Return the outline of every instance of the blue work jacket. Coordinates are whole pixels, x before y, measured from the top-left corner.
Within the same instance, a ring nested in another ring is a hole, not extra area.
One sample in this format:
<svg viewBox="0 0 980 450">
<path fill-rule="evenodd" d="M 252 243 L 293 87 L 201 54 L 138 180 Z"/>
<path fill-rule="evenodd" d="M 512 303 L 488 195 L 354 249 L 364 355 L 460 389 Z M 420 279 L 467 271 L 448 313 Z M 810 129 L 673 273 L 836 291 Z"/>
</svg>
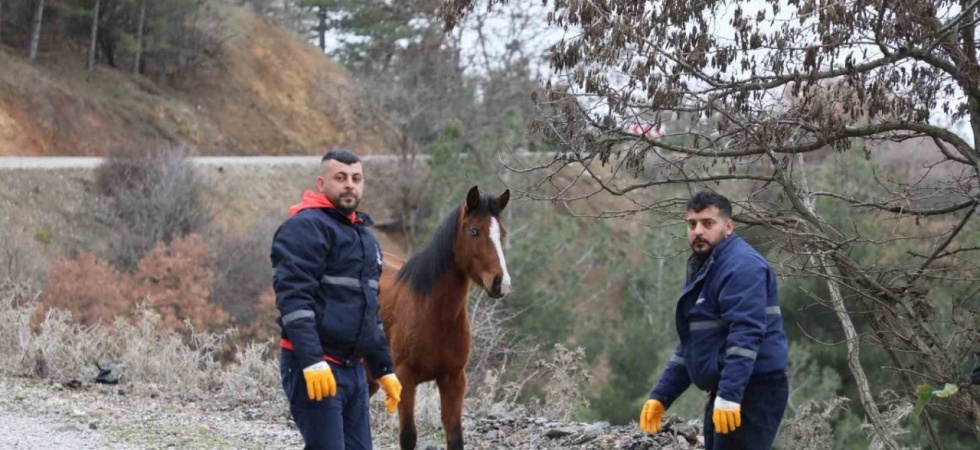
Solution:
<svg viewBox="0 0 980 450">
<path fill-rule="evenodd" d="M 702 390 L 715 393 L 726 400 L 740 404 L 746 386 L 751 377 L 760 379 L 787 371 L 788 346 L 779 306 L 776 275 L 766 259 L 742 238 L 732 234 L 715 247 L 700 267 L 690 264 L 686 284 L 678 301 L 675 316 L 676 328 L 680 341 L 649 397 L 660 401 L 668 408 L 692 383 Z"/>
</svg>

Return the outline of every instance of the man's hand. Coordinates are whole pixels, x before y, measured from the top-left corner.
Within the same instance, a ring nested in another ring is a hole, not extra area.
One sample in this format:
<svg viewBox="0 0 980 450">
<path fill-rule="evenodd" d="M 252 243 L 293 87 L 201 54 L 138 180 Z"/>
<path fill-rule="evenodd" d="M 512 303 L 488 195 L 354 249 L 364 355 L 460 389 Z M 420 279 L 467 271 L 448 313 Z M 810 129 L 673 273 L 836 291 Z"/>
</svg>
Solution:
<svg viewBox="0 0 980 450">
<path fill-rule="evenodd" d="M 305 379 L 309 400 L 320 401 L 322 398 L 336 395 L 337 389 L 335 379 L 329 366 L 325 361 L 321 361 L 304 369 L 303 374 Z"/>
<path fill-rule="evenodd" d="M 641 413 L 639 426 L 641 430 L 650 433 L 656 433 L 660 431 L 662 418 L 666 410 L 660 400 L 650 399 L 645 404 Z"/>
<path fill-rule="evenodd" d="M 402 386 L 394 373 L 383 376 L 383 377 L 379 379 L 379 383 L 386 393 L 386 409 L 389 414 L 394 412 L 400 401 L 400 395 L 402 388 Z"/>
<path fill-rule="evenodd" d="M 732 432 L 741 425 L 740 410 L 740 405 L 723 399 L 719 396 L 716 396 L 714 404 L 712 418 L 716 433 L 725 434 Z"/>
</svg>

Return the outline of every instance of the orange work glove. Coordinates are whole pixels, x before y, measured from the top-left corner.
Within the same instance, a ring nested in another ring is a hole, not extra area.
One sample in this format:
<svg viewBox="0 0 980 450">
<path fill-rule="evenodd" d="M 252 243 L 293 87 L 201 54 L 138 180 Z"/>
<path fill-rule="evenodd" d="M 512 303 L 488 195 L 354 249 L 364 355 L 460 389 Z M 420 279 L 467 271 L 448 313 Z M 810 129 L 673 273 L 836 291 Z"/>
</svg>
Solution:
<svg viewBox="0 0 980 450">
<path fill-rule="evenodd" d="M 716 433 L 725 434 L 732 432 L 741 425 L 740 410 L 740 405 L 723 399 L 719 396 L 716 396 L 713 409 L 712 419 Z"/>
<path fill-rule="evenodd" d="M 325 361 L 321 361 L 304 369 L 303 373 L 306 384 L 309 399 L 319 401 L 323 398 L 336 395 L 337 389 L 335 379 L 329 366 Z"/>
<path fill-rule="evenodd" d="M 659 400 L 651 399 L 646 401 L 646 402 L 641 413 L 639 425 L 640 429 L 648 433 L 656 433 L 660 431 L 662 418 L 665 412 L 665 407 Z"/>
<path fill-rule="evenodd" d="M 394 373 L 383 376 L 383 377 L 379 379 L 379 383 L 386 393 L 386 409 L 389 414 L 394 412 L 400 401 L 400 397 L 402 386 Z"/>
</svg>

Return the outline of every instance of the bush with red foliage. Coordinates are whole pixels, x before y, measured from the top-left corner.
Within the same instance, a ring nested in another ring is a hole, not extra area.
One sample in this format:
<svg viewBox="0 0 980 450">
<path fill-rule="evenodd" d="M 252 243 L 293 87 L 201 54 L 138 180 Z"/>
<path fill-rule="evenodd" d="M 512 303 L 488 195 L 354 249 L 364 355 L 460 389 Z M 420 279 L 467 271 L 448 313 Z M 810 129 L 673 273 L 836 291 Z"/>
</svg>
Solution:
<svg viewBox="0 0 980 450">
<path fill-rule="evenodd" d="M 127 316 L 134 310 L 139 298 L 131 277 L 117 271 L 107 262 L 99 260 L 93 253 L 84 253 L 72 260 L 58 259 L 52 265 L 40 301 L 42 306 L 37 310 L 33 323 L 37 324 L 42 320 L 48 309 L 53 307 L 71 313 L 74 321 L 84 325 L 111 324 L 117 316 Z"/>
<path fill-rule="evenodd" d="M 72 260 L 58 261 L 53 265 L 44 289 L 38 314 L 39 319 L 52 307 L 71 312 L 74 321 L 85 325 L 110 324 L 117 317 L 132 318 L 138 303 L 145 302 L 162 316 L 157 328 L 186 331 L 185 320 L 189 320 L 195 330 L 212 330 L 226 326 L 229 315 L 208 300 L 216 278 L 211 269 L 213 256 L 198 235 L 191 236 L 174 239 L 170 245 L 160 243 L 140 260 L 133 274 L 120 273 L 90 253 L 85 253 Z"/>
<path fill-rule="evenodd" d="M 213 329 L 227 324 L 228 314 L 209 300 L 215 280 L 211 267 L 214 258 L 207 246 L 197 235 L 174 239 L 170 245 L 159 244 L 139 261 L 134 278 L 145 293 L 151 307 L 162 316 L 159 326 L 163 328 L 181 330 L 185 328 L 183 321 L 188 318 L 197 330 Z"/>
</svg>

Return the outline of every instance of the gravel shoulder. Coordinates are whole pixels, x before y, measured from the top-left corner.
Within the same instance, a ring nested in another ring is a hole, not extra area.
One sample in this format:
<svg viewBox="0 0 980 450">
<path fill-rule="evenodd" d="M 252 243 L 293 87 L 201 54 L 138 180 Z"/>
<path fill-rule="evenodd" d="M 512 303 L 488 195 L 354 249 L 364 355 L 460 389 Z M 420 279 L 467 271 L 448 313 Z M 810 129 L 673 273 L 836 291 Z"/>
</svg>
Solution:
<svg viewBox="0 0 980 450">
<path fill-rule="evenodd" d="M 171 449 L 296 449 L 304 447 L 299 434 L 293 426 L 286 410 L 277 404 L 257 404 L 235 407 L 210 405 L 156 396 L 138 396 L 128 392 L 124 385 L 112 386 L 87 383 L 74 385 L 0 376 L 0 449 Z M 635 426 L 611 426 L 606 423 L 561 422 L 520 414 L 488 412 L 482 415 L 465 414 L 464 425 L 466 447 L 475 450 L 505 449 L 662 450 L 702 449 L 700 441 L 700 423 L 696 421 L 685 422 L 673 417 L 665 418 L 665 432 L 650 436 L 638 431 Z M 376 416 L 375 448 L 379 450 L 397 449 L 395 416 Z M 419 450 L 443 450 L 442 429 L 434 423 L 420 423 Z"/>
<path fill-rule="evenodd" d="M 57 383 L 46 383 L 16 378 L 0 377 L 0 449 L 164 449 L 168 448 L 197 449 L 231 448 L 240 449 L 293 449 L 303 447 L 299 435 L 284 416 L 271 417 L 260 412 L 260 406 L 219 411 L 197 403 L 132 396 L 121 387 L 89 384 L 74 388 Z"/>
<path fill-rule="evenodd" d="M 0 434 L 0 448 L 15 450 L 40 450 L 55 449 L 59 450 L 68 448 L 79 449 L 96 449 L 113 448 L 126 450 L 136 448 L 119 440 L 114 439 L 73 420 L 62 420 L 50 417 L 35 417 L 15 414 L 4 410 L 0 415 L 0 421 L 3 430 Z"/>
</svg>

